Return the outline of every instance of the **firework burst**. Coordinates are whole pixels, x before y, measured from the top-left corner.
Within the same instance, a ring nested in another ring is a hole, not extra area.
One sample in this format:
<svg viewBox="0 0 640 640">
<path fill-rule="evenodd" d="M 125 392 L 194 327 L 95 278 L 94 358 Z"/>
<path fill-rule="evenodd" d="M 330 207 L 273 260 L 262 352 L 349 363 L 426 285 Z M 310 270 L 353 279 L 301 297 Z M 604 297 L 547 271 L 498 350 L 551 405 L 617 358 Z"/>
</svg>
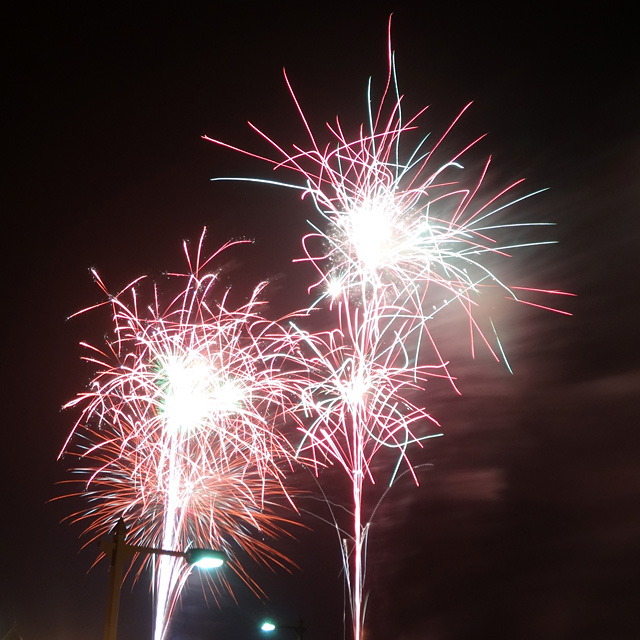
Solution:
<svg viewBox="0 0 640 640">
<path fill-rule="evenodd" d="M 409 465 L 406 447 L 423 439 L 413 433 L 418 423 L 432 420 L 420 405 L 410 401 L 427 374 L 445 376 L 457 392 L 456 383 L 432 329 L 434 317 L 445 309 L 461 310 L 467 320 L 471 353 L 475 355 L 475 343 L 481 340 L 495 359 L 507 362 L 491 319 L 479 313 L 487 290 L 500 291 L 507 299 L 542 306 L 521 296 L 536 295 L 544 290 L 509 286 L 495 273 L 494 264 L 517 247 L 548 243 L 544 241 L 502 242 L 516 227 L 539 226 L 504 222 L 503 213 L 507 208 L 540 192 L 518 195 L 521 180 L 486 196 L 490 159 L 470 177 L 463 167 L 464 157 L 483 137 L 464 145 L 442 162 L 445 140 L 469 106 L 464 108 L 440 137 L 423 136 L 406 151 L 404 142 L 417 137 L 426 108 L 405 119 L 397 83 L 389 23 L 387 83 L 376 107 L 369 83 L 367 121 L 353 138 L 347 135 L 339 119 L 327 124 L 328 140 L 322 143 L 312 129 L 285 73 L 285 79 L 310 143 L 288 151 L 254 125 L 250 125 L 276 152 L 274 157 L 262 156 L 205 136 L 206 140 L 270 163 L 275 170 L 292 171 L 298 177 L 295 184 L 258 178 L 249 181 L 293 188 L 312 201 L 319 218 L 309 223 L 313 230 L 302 239 L 304 259 L 313 266 L 318 276 L 308 289 L 316 295 L 312 307 L 327 306 L 334 311 L 339 329 L 307 339 L 310 386 L 302 390 L 303 438 L 299 450 L 337 463 L 348 475 L 353 489 L 352 504 L 354 521 L 351 550 L 343 556 L 350 590 L 354 640 L 361 640 L 364 619 L 363 600 L 366 531 L 362 515 L 364 480 L 374 481 L 370 461 L 380 448 L 394 447 L 399 454 L 391 482 L 403 460 Z M 421 364 L 425 357 L 436 363 L 431 370 Z"/>
<path fill-rule="evenodd" d="M 498 241 L 515 228 L 545 226 L 551 223 L 505 223 L 500 214 L 510 207 L 543 191 L 514 196 L 521 179 L 487 196 L 484 187 L 492 158 L 474 176 L 464 170 L 463 158 L 484 136 L 466 144 L 442 163 L 443 143 L 470 105 L 466 105 L 442 135 L 433 142 L 428 134 L 407 153 L 403 141 L 416 136 L 427 107 L 405 120 L 396 75 L 389 25 L 388 53 L 389 73 L 378 107 L 374 108 L 370 81 L 368 95 L 368 120 L 353 140 L 346 135 L 339 119 L 327 125 L 328 141 L 322 144 L 312 129 L 285 73 L 285 79 L 311 144 L 306 150 L 295 145 L 290 153 L 255 125 L 248 124 L 277 151 L 277 158 L 261 156 L 204 135 L 204 139 L 269 163 L 277 170 L 294 171 L 301 180 L 293 184 L 264 179 L 247 180 L 301 190 L 302 198 L 311 198 L 321 221 L 309 223 L 313 230 L 301 240 L 306 258 L 315 268 L 319 279 L 308 288 L 317 292 L 316 306 L 326 299 L 331 303 L 343 295 L 359 300 L 384 296 L 386 301 L 403 309 L 402 314 L 424 330 L 442 366 L 444 363 L 428 325 L 437 313 L 453 305 L 459 305 L 468 319 L 472 354 L 478 337 L 498 361 L 502 350 L 491 321 L 483 327 L 477 318 L 484 290 L 497 289 L 508 299 L 564 313 L 525 298 L 542 294 L 568 295 L 560 291 L 508 286 L 492 268 L 495 258 L 507 258 L 515 248 L 553 243 L 545 240 L 526 240 L 515 243 Z"/>
<path fill-rule="evenodd" d="M 93 273 L 113 312 L 113 338 L 101 349 L 85 344 L 91 355 L 85 357 L 97 371 L 88 389 L 66 405 L 81 408 L 80 416 L 63 450 L 79 454 L 83 465 L 78 468 L 90 506 L 75 518 L 86 522 L 92 539 L 108 533 L 122 515 L 131 523 L 130 540 L 135 544 L 180 550 L 193 546 L 215 546 L 227 550 L 233 559 L 238 548 L 252 559 L 270 566 L 287 564 L 286 558 L 267 541 L 281 533 L 285 519 L 278 515 L 278 506 L 291 499 L 282 484 L 283 472 L 294 451 L 277 427 L 283 425 L 291 405 L 291 371 L 286 376 L 281 368 L 290 344 L 290 336 L 279 324 L 265 320 L 260 313 L 263 283 L 256 288 L 246 305 L 230 310 L 227 290 L 215 301 L 217 274 L 210 271 L 211 260 L 235 243 L 229 243 L 205 261 L 201 256 L 203 235 L 193 258 L 184 244 L 190 272 L 168 275 L 181 286 L 179 294 L 163 305 L 163 292 L 155 287 L 150 305 L 140 300 L 141 278 L 112 296 L 97 274 Z M 170 614 L 189 570 L 179 560 L 163 556 L 154 562 L 157 605 L 155 638 L 164 638 Z M 257 587 L 239 561 L 231 560 L 231 566 L 251 587 Z"/>
<path fill-rule="evenodd" d="M 393 317 L 395 309 L 381 309 L 376 303 L 352 308 L 347 300 L 338 303 L 337 312 L 340 324 L 337 329 L 312 335 L 300 332 L 299 350 L 305 355 L 301 363 L 309 369 L 300 392 L 300 430 L 302 435 L 297 454 L 334 463 L 343 469 L 350 481 L 353 524 L 351 532 L 342 532 L 336 521 L 336 527 L 341 538 L 343 561 L 350 594 L 350 602 L 355 638 L 360 638 L 364 622 L 363 601 L 368 523 L 373 514 L 365 515 L 363 501 L 365 484 L 375 484 L 372 463 L 377 454 L 383 450 L 394 454 L 397 461 L 388 481 L 392 483 L 401 464 L 405 463 L 417 484 L 407 452 L 410 446 L 440 434 L 433 430 L 439 424 L 413 399 L 421 394 L 428 377 L 445 375 L 440 366 L 413 366 L 403 342 L 403 331 L 382 331 L 380 318 Z M 425 423 L 431 423 L 431 429 L 425 427 Z M 415 429 L 419 430 L 423 435 L 416 435 Z"/>
</svg>

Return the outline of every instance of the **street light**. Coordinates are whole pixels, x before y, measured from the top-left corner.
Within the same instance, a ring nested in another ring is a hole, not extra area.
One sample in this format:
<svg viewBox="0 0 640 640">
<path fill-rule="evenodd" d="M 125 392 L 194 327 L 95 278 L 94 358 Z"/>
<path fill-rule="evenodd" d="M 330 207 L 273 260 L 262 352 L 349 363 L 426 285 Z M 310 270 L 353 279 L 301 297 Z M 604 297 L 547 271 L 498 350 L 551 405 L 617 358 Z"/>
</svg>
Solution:
<svg viewBox="0 0 640 640">
<path fill-rule="evenodd" d="M 136 553 L 147 555 L 162 555 L 176 557 L 181 557 L 189 564 L 203 569 L 218 568 L 225 564 L 227 560 L 226 556 L 223 552 L 204 548 L 192 548 L 185 551 L 176 551 L 129 544 L 126 541 L 126 526 L 122 517 L 114 527 L 112 539 L 100 541 L 100 546 L 105 554 L 110 554 L 110 582 L 108 598 L 104 640 L 116 640 L 120 594 L 123 567 L 126 559 Z"/>
<path fill-rule="evenodd" d="M 265 620 L 262 624 L 260 628 L 263 632 L 268 633 L 281 629 L 287 629 L 295 631 L 299 640 L 303 640 L 303 635 L 306 630 L 304 626 L 301 618 L 297 626 L 289 625 L 280 625 L 273 622 L 269 620 Z"/>
<path fill-rule="evenodd" d="M 204 548 L 192 548 L 184 552 L 184 557 L 186 562 L 201 569 L 214 569 L 223 566 L 226 562 L 226 555 L 222 552 Z"/>
</svg>

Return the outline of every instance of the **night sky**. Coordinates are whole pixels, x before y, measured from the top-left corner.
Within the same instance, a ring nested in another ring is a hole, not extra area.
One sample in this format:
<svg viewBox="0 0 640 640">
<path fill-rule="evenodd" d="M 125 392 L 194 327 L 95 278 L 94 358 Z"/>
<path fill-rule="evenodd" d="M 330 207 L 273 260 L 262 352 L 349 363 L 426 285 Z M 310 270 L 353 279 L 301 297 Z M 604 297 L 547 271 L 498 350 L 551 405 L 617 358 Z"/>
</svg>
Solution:
<svg viewBox="0 0 640 640">
<path fill-rule="evenodd" d="M 578 294 L 559 302 L 572 318 L 511 304 L 500 313 L 500 331 L 514 375 L 482 353 L 472 361 L 467 344 L 449 344 L 463 396 L 435 386 L 423 400 L 446 433 L 414 455 L 421 487 L 401 478 L 380 505 L 370 536 L 368 640 L 625 639 L 640 638 L 640 374 L 638 308 L 640 253 L 640 90 L 637 39 L 632 16 L 614 2 L 586 10 L 517 3 L 511 5 L 401 2 L 316 5 L 278 3 L 233 10 L 214 2 L 145 11 L 106 4 L 60 2 L 2 10 L 3 163 L 2 190 L 4 308 L 0 594 L 0 639 L 14 623 L 23 640 L 83 640 L 102 637 L 108 580 L 105 562 L 91 568 L 99 550 L 82 547 L 81 528 L 60 521 L 81 506 L 72 500 L 50 501 L 63 493 L 68 461 L 56 459 L 76 416 L 60 407 L 84 388 L 92 371 L 80 361 L 80 340 L 98 343 L 109 329 L 109 313 L 100 311 L 67 321 L 69 315 L 102 299 L 88 272 L 94 266 L 114 291 L 143 273 L 154 277 L 183 267 L 182 240 L 196 240 L 206 225 L 210 250 L 237 236 L 255 239 L 255 245 L 236 250 L 229 274 L 235 290 L 248 292 L 259 279 L 269 278 L 273 308 L 286 311 L 306 304 L 307 271 L 292 265 L 313 206 L 285 189 L 209 180 L 221 176 L 270 176 L 268 166 L 201 140 L 202 134 L 260 151 L 267 150 L 246 124 L 249 119 L 284 145 L 306 144 L 305 133 L 281 74 L 284 67 L 315 130 L 338 114 L 352 132 L 365 120 L 367 79 L 380 92 L 386 79 L 386 29 L 391 11 L 400 87 L 409 113 L 430 104 L 423 131 L 442 132 L 469 100 L 475 103 L 450 136 L 454 148 L 486 132 L 477 157 L 493 156 L 491 179 L 498 188 L 524 176 L 531 191 L 547 187 L 547 192 L 513 209 L 516 219 L 557 222 L 548 232 L 559 244 L 520 252 L 508 265 L 507 277 Z M 255 570 L 268 598 L 260 600 L 241 585 L 219 608 L 203 601 L 197 582 L 190 582 L 168 640 L 251 640 L 263 615 L 273 614 L 284 624 L 306 621 L 305 640 L 343 639 L 343 583 L 335 532 L 311 517 L 300 516 L 309 529 L 281 547 L 301 568 L 292 574 Z M 119 640 L 149 639 L 152 620 L 147 578 L 123 588 Z M 327 488 L 336 499 L 347 495 L 339 474 L 327 474 Z"/>
</svg>

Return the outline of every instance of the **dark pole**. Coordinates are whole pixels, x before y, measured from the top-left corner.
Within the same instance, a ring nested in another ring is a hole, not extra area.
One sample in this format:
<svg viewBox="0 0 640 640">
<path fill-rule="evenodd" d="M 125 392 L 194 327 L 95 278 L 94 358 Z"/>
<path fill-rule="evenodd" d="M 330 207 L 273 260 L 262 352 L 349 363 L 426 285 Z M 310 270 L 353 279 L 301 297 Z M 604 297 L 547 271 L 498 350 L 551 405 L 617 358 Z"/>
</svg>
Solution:
<svg viewBox="0 0 640 640">
<path fill-rule="evenodd" d="M 298 625 L 294 627 L 295 626 L 287 627 L 288 628 L 292 629 L 296 632 L 298 639 L 299 640 L 303 640 L 303 635 L 306 630 L 306 627 L 304 627 L 302 618 L 301 620 L 300 618 Z"/>
<path fill-rule="evenodd" d="M 104 640 L 116 640 L 119 609 L 120 591 L 122 580 L 122 574 L 126 553 L 126 545 L 125 541 L 126 533 L 126 527 L 123 519 L 121 518 L 114 529 L 112 541 L 101 543 L 102 548 L 107 554 L 110 550 L 111 559 L 110 564 L 110 580 L 108 598 Z"/>
</svg>

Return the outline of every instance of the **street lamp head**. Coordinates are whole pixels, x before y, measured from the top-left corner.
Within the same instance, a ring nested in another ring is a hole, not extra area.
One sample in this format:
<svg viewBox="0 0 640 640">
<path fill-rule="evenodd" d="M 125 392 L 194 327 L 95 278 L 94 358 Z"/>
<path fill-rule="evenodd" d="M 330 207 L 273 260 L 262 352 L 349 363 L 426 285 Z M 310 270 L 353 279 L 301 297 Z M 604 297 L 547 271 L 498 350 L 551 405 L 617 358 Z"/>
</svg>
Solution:
<svg viewBox="0 0 640 640">
<path fill-rule="evenodd" d="M 302 618 L 297 625 L 283 625 L 277 624 L 269 620 L 264 620 L 260 627 L 261 631 L 268 633 L 278 630 L 289 630 L 295 632 L 299 640 L 303 640 L 303 635 L 306 630 L 303 623 Z"/>
<path fill-rule="evenodd" d="M 187 563 L 202 569 L 212 569 L 222 567 L 227 561 L 227 557 L 223 552 L 210 549 L 198 548 L 193 548 L 185 551 L 185 559 Z"/>
</svg>

